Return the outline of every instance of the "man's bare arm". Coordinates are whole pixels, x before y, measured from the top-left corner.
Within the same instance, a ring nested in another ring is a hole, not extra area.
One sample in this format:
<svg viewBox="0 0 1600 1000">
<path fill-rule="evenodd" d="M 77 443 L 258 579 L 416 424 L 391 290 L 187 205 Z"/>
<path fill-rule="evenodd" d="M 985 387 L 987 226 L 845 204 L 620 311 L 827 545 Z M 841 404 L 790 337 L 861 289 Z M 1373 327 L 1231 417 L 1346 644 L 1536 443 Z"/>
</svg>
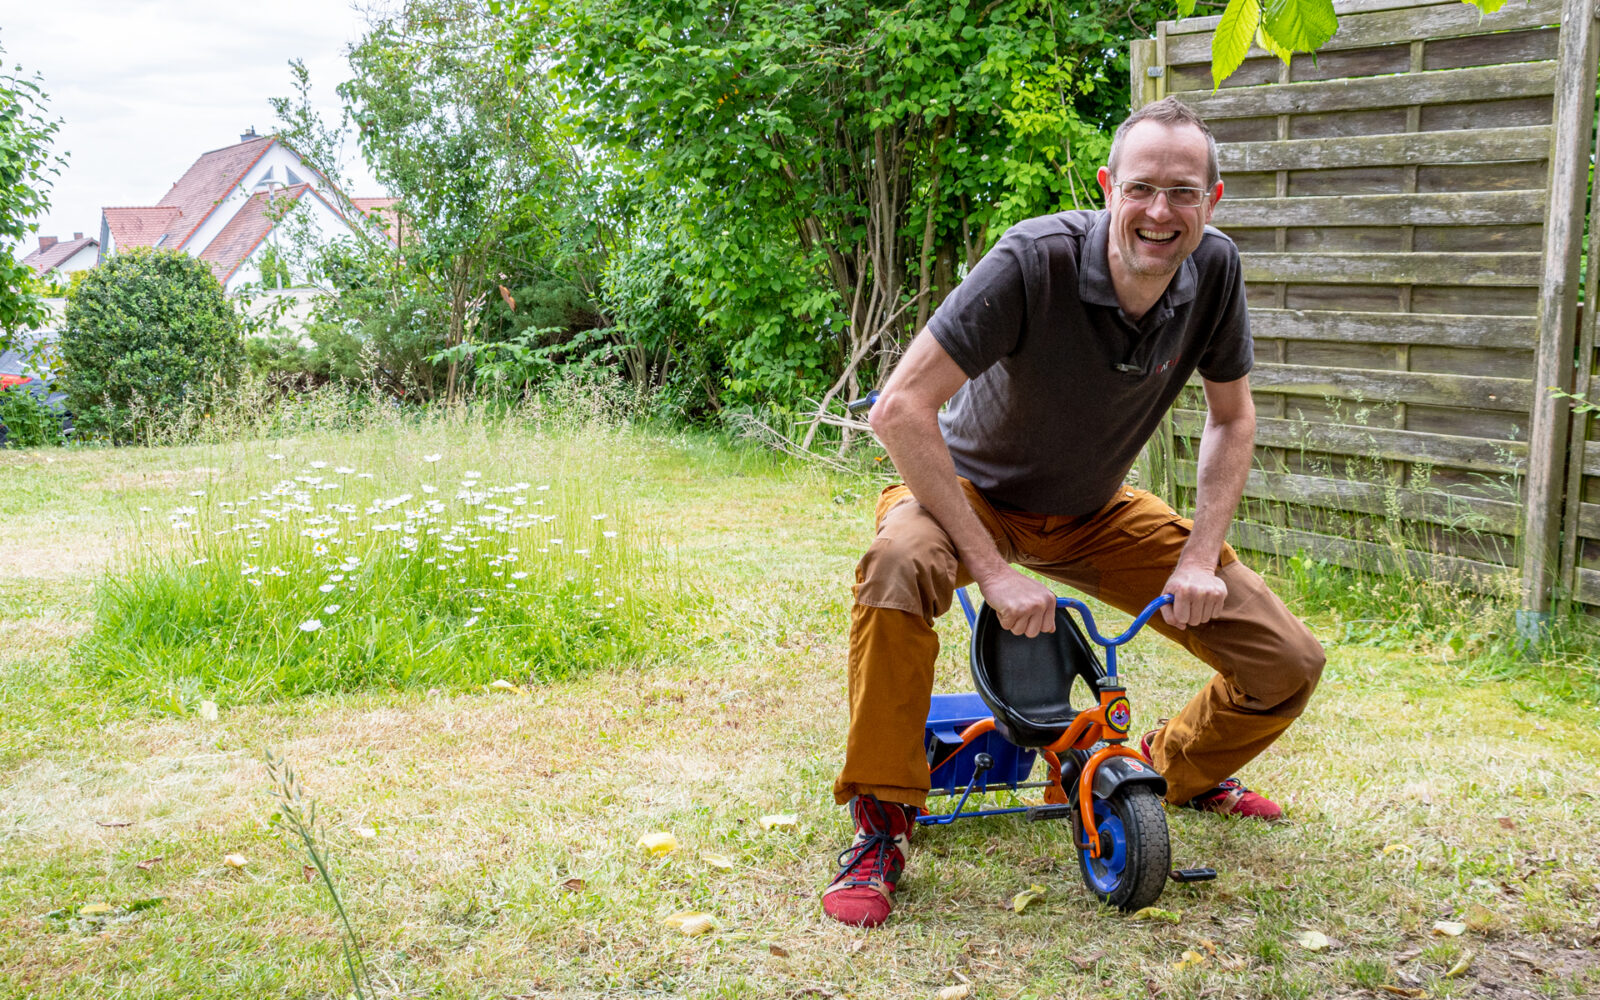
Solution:
<svg viewBox="0 0 1600 1000">
<path fill-rule="evenodd" d="M 953 541 L 960 559 L 977 583 L 986 602 L 997 611 L 1001 625 L 1017 635 L 1033 636 L 1054 629 L 1055 599 L 1050 589 L 1016 571 L 1001 555 L 987 529 L 971 509 L 938 426 L 938 410 L 968 379 L 963 371 L 925 328 L 914 340 L 883 389 L 870 414 L 870 423 L 914 497 L 933 515 Z"/>
<path fill-rule="evenodd" d="M 1242 494 L 1251 464 L 1255 431 L 1255 413 L 1247 376 L 1227 383 L 1203 382 L 1208 411 L 1199 451 L 1194 529 L 1163 591 L 1174 595 L 1174 603 L 1162 610 L 1166 622 L 1181 629 L 1209 621 L 1220 613 L 1227 594 L 1226 584 L 1216 575 L 1217 562 L 1228 529 Z"/>
</svg>

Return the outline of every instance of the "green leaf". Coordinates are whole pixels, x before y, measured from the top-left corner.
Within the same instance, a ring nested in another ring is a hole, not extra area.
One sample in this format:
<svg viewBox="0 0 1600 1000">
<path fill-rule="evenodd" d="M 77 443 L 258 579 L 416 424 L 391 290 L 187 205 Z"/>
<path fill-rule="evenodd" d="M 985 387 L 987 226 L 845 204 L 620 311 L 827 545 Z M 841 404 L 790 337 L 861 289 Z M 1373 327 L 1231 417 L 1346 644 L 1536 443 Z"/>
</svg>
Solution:
<svg viewBox="0 0 1600 1000">
<path fill-rule="evenodd" d="M 1229 0 L 1213 39 L 1212 66 L 1214 89 L 1218 88 L 1242 64 L 1261 21 L 1261 10 L 1258 0 Z"/>
<path fill-rule="evenodd" d="M 1338 21 L 1331 0 L 1268 0 L 1261 14 L 1260 32 L 1276 43 L 1279 48 L 1292 51 L 1313 52 L 1327 42 L 1338 29 Z M 1268 49 L 1275 52 L 1279 49 Z"/>
<path fill-rule="evenodd" d="M 1255 40 L 1257 46 L 1275 56 L 1286 64 L 1290 62 L 1292 51 L 1280 45 L 1277 40 L 1266 34 L 1265 28 L 1257 29 Z"/>
<path fill-rule="evenodd" d="M 1197 0 L 1178 0 L 1177 5 L 1177 14 L 1180 19 L 1187 18 L 1192 16 L 1196 7 Z"/>
<path fill-rule="evenodd" d="M 1506 0 L 1463 0 L 1479 9 L 1482 14 L 1491 14 L 1496 12 L 1503 6 Z"/>
</svg>

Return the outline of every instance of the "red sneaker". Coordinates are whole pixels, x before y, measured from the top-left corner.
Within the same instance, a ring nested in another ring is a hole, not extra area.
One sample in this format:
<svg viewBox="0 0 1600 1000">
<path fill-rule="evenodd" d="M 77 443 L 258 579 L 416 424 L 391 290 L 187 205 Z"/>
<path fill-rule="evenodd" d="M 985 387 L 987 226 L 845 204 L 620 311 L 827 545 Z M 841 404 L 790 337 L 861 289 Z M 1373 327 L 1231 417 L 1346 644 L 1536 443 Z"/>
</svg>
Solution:
<svg viewBox="0 0 1600 1000">
<path fill-rule="evenodd" d="M 1213 789 L 1190 799 L 1188 807 L 1201 811 L 1259 819 L 1270 821 L 1282 818 L 1282 808 L 1263 796 L 1248 789 L 1236 778 L 1228 778 Z"/>
<path fill-rule="evenodd" d="M 884 803 L 870 795 L 858 795 L 848 804 L 858 832 L 855 841 L 838 856 L 840 871 L 823 893 L 823 909 L 828 916 L 847 924 L 869 928 L 881 925 L 893 909 L 892 895 L 903 870 L 915 809 L 896 803 Z"/>
</svg>

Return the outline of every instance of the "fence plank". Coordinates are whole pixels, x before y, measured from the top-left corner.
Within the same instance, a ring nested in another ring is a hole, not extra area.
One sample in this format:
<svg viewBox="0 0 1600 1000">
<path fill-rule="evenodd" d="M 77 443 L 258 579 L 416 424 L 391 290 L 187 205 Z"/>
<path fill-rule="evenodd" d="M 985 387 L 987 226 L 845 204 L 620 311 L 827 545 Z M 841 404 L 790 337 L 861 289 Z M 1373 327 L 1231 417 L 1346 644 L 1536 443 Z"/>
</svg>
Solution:
<svg viewBox="0 0 1600 1000">
<path fill-rule="evenodd" d="M 1549 154 L 1552 127 L 1545 125 L 1470 130 L 1466 132 L 1426 132 L 1316 139 L 1307 139 L 1221 144 L 1218 148 L 1218 164 L 1225 177 L 1230 172 L 1322 169 L 1391 166 L 1462 164 L 1475 165 L 1491 162 L 1543 161 Z"/>
<path fill-rule="evenodd" d="M 1366 312 L 1251 308 L 1250 319 L 1253 334 L 1258 338 L 1318 341 L 1361 341 L 1391 344 L 1419 344 L 1464 347 L 1531 349 L 1538 331 L 1534 317 Z"/>
<path fill-rule="evenodd" d="M 1335 5 L 1341 16 L 1338 30 L 1320 51 L 1333 51 L 1393 43 L 1538 27 L 1557 23 L 1561 7 L 1560 0 L 1507 3 L 1497 13 L 1485 15 L 1469 4 L 1440 4 L 1419 17 L 1418 4 L 1394 0 L 1382 4 L 1378 11 L 1343 13 L 1344 4 Z M 1168 60 L 1174 64 L 1210 60 L 1210 36 L 1220 21 L 1220 16 L 1191 19 L 1169 23 Z M 1250 55 L 1267 55 L 1261 49 L 1251 46 Z"/>
<path fill-rule="evenodd" d="M 1519 412 L 1526 412 L 1533 396 L 1532 384 L 1525 380 L 1445 374 L 1264 363 L 1259 363 L 1251 372 L 1252 389 L 1288 395 L 1362 400 L 1377 403 L 1407 403 Z"/>
<path fill-rule="evenodd" d="M 1513 65 L 1419 72 L 1387 76 L 1269 85 L 1256 87 L 1187 92 L 1175 95 L 1205 118 L 1253 117 L 1268 113 L 1287 114 L 1453 103 L 1469 100 L 1485 101 L 1553 94 L 1557 63 L 1543 61 Z"/>
<path fill-rule="evenodd" d="M 1245 281 L 1345 284 L 1408 284 L 1497 286 L 1537 286 L 1541 279 L 1542 255 L 1538 253 L 1342 253 L 1335 255 L 1316 253 L 1255 253 L 1242 256 Z"/>
<path fill-rule="evenodd" d="M 1482 592 L 1493 588 L 1496 580 L 1503 579 L 1510 570 L 1500 565 L 1457 557 L 1425 553 L 1408 549 L 1398 552 L 1383 545 L 1289 528 L 1274 528 L 1249 522 L 1236 522 L 1230 529 L 1230 542 L 1240 548 L 1282 556 L 1304 551 L 1344 567 L 1375 573 L 1391 573 L 1403 567 L 1414 575 L 1441 578 L 1465 587 Z"/>
<path fill-rule="evenodd" d="M 1246 497 L 1383 516 L 1397 512 L 1409 520 L 1423 521 L 1449 528 L 1514 536 L 1520 529 L 1520 506 L 1514 503 L 1431 491 L 1421 491 L 1367 482 L 1252 469 L 1245 488 Z M 1175 462 L 1176 482 L 1191 489 L 1197 485 L 1197 464 L 1189 459 Z"/>
<path fill-rule="evenodd" d="M 1576 571 L 1576 584 L 1574 588 L 1574 596 L 1581 602 L 1589 605 L 1600 606 L 1600 570 L 1581 568 Z"/>
<path fill-rule="evenodd" d="M 1525 464 L 1527 452 L 1526 441 L 1501 440 L 1345 424 L 1326 423 L 1258 416 L 1256 442 L 1258 446 L 1409 462 L 1496 473 L 1519 473 Z M 1179 409 L 1174 412 L 1174 427 L 1180 435 L 1198 437 L 1204 425 L 1204 413 Z M 1595 459 L 1600 464 L 1600 448 L 1596 448 Z"/>
<path fill-rule="evenodd" d="M 1545 193 L 1542 189 L 1502 192 L 1465 192 L 1278 198 L 1223 199 L 1217 204 L 1214 222 L 1220 228 L 1256 226 L 1306 226 L 1503 225 L 1543 223 L 1545 212 Z"/>
</svg>

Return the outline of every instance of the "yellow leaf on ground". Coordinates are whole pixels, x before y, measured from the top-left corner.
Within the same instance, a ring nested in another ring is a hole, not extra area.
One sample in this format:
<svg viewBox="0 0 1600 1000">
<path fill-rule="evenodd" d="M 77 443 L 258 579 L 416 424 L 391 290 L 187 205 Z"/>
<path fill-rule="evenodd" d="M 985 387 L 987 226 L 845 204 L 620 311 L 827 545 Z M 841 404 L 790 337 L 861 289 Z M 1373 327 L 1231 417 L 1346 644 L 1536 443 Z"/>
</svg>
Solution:
<svg viewBox="0 0 1600 1000">
<path fill-rule="evenodd" d="M 709 914 L 691 911 L 680 911 L 669 916 L 663 921 L 667 926 L 675 927 L 686 935 L 695 936 L 707 933 L 715 928 L 714 920 Z"/>
<path fill-rule="evenodd" d="M 1309 930 L 1300 932 L 1294 935 L 1293 939 L 1298 946 L 1309 951 L 1324 951 L 1331 945 L 1327 936 L 1321 932 Z"/>
<path fill-rule="evenodd" d="M 223 863 L 227 866 L 234 869 L 241 869 L 247 865 L 249 861 L 241 854 L 235 853 L 231 853 L 224 856 Z"/>
<path fill-rule="evenodd" d="M 109 913 L 114 908 L 110 905 L 105 903 L 96 903 L 83 906 L 78 909 L 78 915 L 83 916 L 91 916 Z"/>
<path fill-rule="evenodd" d="M 1470 967 L 1475 956 L 1471 949 L 1464 949 L 1456 962 L 1445 974 L 1445 978 L 1455 978 L 1466 972 Z"/>
<path fill-rule="evenodd" d="M 198 713 L 201 718 L 207 721 L 216 721 L 218 718 L 218 706 L 214 701 L 208 700 L 202 700 L 199 705 Z"/>
<path fill-rule="evenodd" d="M 492 689 L 507 691 L 512 691 L 516 690 L 516 685 L 509 681 L 504 679 L 497 679 L 488 686 Z"/>
<path fill-rule="evenodd" d="M 1194 950 L 1185 950 L 1182 954 L 1181 960 L 1175 964 L 1175 968 L 1181 971 L 1189 968 L 1198 967 L 1205 964 L 1207 960 L 1205 956 Z"/>
<path fill-rule="evenodd" d="M 1454 937 L 1461 936 L 1468 929 L 1466 923 L 1451 921 L 1436 921 L 1433 925 L 1431 931 L 1435 936 L 1449 936 Z"/>
<path fill-rule="evenodd" d="M 1382 984 L 1377 988 L 1383 992 L 1390 995 L 1409 998 L 1425 998 L 1428 994 L 1422 989 L 1404 987 L 1387 984 Z"/>
<path fill-rule="evenodd" d="M 1029 889 L 1017 894 L 1012 901 L 1012 907 L 1015 912 L 1020 914 L 1032 903 L 1046 896 L 1046 890 L 1042 885 L 1032 884 Z"/>
<path fill-rule="evenodd" d="M 796 814 L 774 814 L 761 817 L 759 821 L 761 828 L 765 831 L 769 832 L 776 829 L 792 829 L 797 826 L 798 818 Z"/>
<path fill-rule="evenodd" d="M 714 854 L 702 854 L 701 859 L 710 866 L 722 870 L 731 870 L 735 868 L 736 864 L 734 860 L 725 856 Z"/>
<path fill-rule="evenodd" d="M 1414 849 L 1411 845 L 1403 843 L 1394 843 L 1386 846 L 1381 850 L 1386 855 L 1398 853 L 1407 854 L 1413 853 Z"/>
<path fill-rule="evenodd" d="M 972 986 L 968 984 L 958 984 L 941 989 L 937 995 L 938 1000 L 965 1000 L 972 995 Z"/>
<path fill-rule="evenodd" d="M 644 849 L 654 856 L 664 856 L 673 852 L 678 848 L 678 843 L 675 837 L 670 832 L 660 831 L 646 834 L 640 837 L 636 846 Z"/>
<path fill-rule="evenodd" d="M 1140 909 L 1132 914 L 1130 920 L 1144 920 L 1163 921 L 1175 924 L 1180 923 L 1181 917 L 1179 913 L 1151 906 Z"/>
</svg>

